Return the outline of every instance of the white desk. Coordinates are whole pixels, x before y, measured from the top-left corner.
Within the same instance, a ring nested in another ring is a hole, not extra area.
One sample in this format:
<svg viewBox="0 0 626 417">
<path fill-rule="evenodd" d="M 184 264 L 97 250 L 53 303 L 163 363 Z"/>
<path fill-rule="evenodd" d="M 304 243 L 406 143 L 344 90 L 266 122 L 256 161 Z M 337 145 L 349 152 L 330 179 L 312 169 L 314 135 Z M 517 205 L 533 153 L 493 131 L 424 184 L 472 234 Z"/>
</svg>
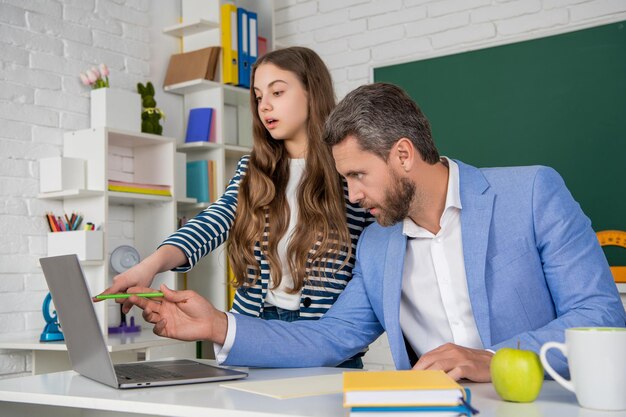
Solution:
<svg viewBox="0 0 626 417">
<path fill-rule="evenodd" d="M 108 350 L 114 363 L 130 362 L 144 359 L 149 360 L 170 357 L 179 357 L 192 358 L 196 357 L 195 343 L 188 343 L 155 335 L 150 329 L 144 329 L 140 332 L 110 335 L 105 339 Z M 72 369 L 68 358 L 66 345 L 63 341 L 39 343 L 40 332 L 29 332 L 17 334 L 6 334 L 0 335 L 0 349 L 17 350 L 31 350 L 32 366 L 32 373 L 35 375 L 68 370 Z"/>
<path fill-rule="evenodd" d="M 27 417 L 43 416 L 52 417 L 172 416 L 197 417 L 204 416 L 237 417 L 247 416 L 264 417 L 274 416 L 285 417 L 341 417 L 347 415 L 347 410 L 342 407 L 342 394 L 337 394 L 282 400 L 220 387 L 219 383 L 209 383 L 172 387 L 159 387 L 125 390 L 117 390 L 82 377 L 72 371 L 59 373 L 0 380 L 0 415 Z M 575 397 L 552 381 L 546 381 L 539 398 L 534 403 L 518 404 L 501 401 L 490 384 L 462 384 L 471 388 L 472 394 L 472 403 L 480 412 L 479 417 L 626 417 L 626 411 L 609 413 L 583 409 L 576 404 Z M 249 380 L 267 380 L 269 385 L 272 379 L 341 373 L 342 369 L 330 368 L 311 368 L 307 369 L 250 369 Z"/>
</svg>

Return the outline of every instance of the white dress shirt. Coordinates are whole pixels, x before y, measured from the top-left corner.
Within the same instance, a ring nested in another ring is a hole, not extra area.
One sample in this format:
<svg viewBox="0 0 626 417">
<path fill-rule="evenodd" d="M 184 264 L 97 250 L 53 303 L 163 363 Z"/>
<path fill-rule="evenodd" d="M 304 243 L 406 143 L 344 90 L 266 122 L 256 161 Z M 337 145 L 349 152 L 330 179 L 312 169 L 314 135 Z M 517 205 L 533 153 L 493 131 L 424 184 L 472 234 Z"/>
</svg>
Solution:
<svg viewBox="0 0 626 417">
<path fill-rule="evenodd" d="M 440 220 L 440 230 L 436 235 L 417 225 L 410 218 L 404 219 L 403 232 L 408 238 L 404 264 L 400 310 L 400 324 L 405 337 L 418 356 L 448 342 L 471 348 L 483 348 L 474 318 L 468 292 L 464 261 L 460 216 L 462 208 L 460 197 L 458 164 L 446 158 L 449 168 L 448 188 L 444 210 Z"/>
</svg>

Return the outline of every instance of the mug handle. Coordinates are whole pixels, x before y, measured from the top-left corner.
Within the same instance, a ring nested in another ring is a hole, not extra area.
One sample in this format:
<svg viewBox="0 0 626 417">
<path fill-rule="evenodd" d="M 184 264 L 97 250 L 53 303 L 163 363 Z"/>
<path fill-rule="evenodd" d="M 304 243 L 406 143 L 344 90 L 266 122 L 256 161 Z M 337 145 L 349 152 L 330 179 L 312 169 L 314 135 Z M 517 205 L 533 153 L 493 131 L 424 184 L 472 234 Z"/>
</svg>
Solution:
<svg viewBox="0 0 626 417">
<path fill-rule="evenodd" d="M 555 348 L 561 351 L 566 358 L 567 356 L 567 349 L 566 345 L 561 343 L 555 342 L 547 342 L 541 347 L 540 352 L 540 358 L 541 362 L 545 369 L 552 378 L 561 385 L 565 388 L 572 392 L 575 392 L 573 384 L 571 380 L 566 380 L 553 369 L 550 365 L 547 359 L 547 353 L 550 348 Z"/>
</svg>

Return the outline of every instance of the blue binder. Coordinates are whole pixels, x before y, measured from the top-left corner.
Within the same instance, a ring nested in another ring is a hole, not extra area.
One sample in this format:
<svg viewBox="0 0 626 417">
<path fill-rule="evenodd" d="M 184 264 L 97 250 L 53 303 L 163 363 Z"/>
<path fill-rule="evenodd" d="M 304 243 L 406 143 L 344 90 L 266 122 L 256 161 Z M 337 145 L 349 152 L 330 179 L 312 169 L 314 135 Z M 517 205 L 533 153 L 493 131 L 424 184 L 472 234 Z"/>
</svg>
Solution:
<svg viewBox="0 0 626 417">
<path fill-rule="evenodd" d="M 256 61 L 258 57 L 258 26 L 257 13 L 252 12 L 248 11 L 248 24 L 249 40 L 249 44 L 248 67 L 250 71 L 252 67 Z M 250 78 L 251 72 L 250 72 L 248 80 Z"/>
<path fill-rule="evenodd" d="M 194 108 L 189 111 L 185 142 L 196 142 L 201 141 L 206 142 L 210 141 L 214 108 Z"/>
<path fill-rule="evenodd" d="M 239 54 L 238 69 L 238 79 L 239 81 L 238 85 L 249 88 L 250 86 L 250 67 L 249 56 L 250 48 L 249 50 L 248 17 L 248 12 L 242 8 L 237 8 L 237 19 L 238 41 L 238 50 Z"/>
</svg>

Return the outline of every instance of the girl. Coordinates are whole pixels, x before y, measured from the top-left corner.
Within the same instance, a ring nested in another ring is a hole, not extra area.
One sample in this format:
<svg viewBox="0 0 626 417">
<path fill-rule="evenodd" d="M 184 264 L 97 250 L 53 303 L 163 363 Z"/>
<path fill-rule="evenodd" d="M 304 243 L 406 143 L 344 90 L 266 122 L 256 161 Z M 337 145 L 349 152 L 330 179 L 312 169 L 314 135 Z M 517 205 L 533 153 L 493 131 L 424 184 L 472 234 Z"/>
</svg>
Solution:
<svg viewBox="0 0 626 417">
<path fill-rule="evenodd" d="M 134 286 L 148 287 L 157 273 L 171 269 L 180 272 L 188 271 L 205 255 L 219 246 L 227 239 L 229 258 L 235 277 L 236 292 L 232 312 L 268 319 L 291 321 L 301 319 L 318 319 L 331 307 L 351 277 L 357 240 L 364 227 L 373 221 L 364 209 L 348 201 L 347 189 L 335 169 L 330 149 L 322 141 L 323 124 L 335 104 L 331 75 L 318 55 L 308 48 L 292 47 L 271 52 L 260 58 L 253 67 L 251 97 L 254 142 L 251 155 L 243 157 L 224 195 L 164 241 L 157 251 L 136 266 L 115 277 L 113 285 L 104 293 L 120 292 Z M 362 367 L 361 357 L 354 357 L 339 367 Z M 124 308 L 127 312 L 132 305 L 126 301 Z"/>
</svg>

